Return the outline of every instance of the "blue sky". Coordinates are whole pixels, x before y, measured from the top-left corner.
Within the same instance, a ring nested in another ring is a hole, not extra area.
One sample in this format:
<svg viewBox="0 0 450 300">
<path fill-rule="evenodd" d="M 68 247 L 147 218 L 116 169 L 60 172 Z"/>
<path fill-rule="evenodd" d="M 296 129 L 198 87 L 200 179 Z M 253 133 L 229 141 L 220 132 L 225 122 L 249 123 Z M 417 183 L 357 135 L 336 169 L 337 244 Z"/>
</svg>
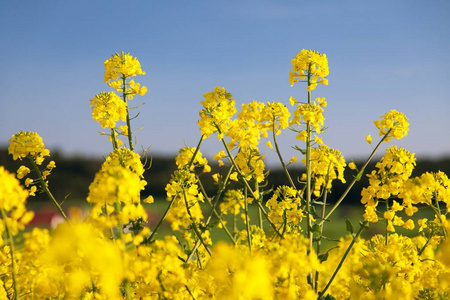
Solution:
<svg viewBox="0 0 450 300">
<path fill-rule="evenodd" d="M 288 80 L 291 59 L 302 49 L 314 49 L 327 54 L 330 68 L 329 86 L 317 88 L 312 97 L 326 97 L 329 105 L 325 112 L 327 130 L 322 136 L 325 143 L 341 151 L 347 159 L 367 156 L 371 150 L 364 138 L 367 134 L 378 135 L 372 122 L 393 108 L 405 113 L 411 123 L 409 136 L 394 144 L 404 147 L 419 157 L 434 157 L 450 154 L 450 74 L 450 1 L 235 1 L 24 1 L 0 1 L 0 145 L 6 145 L 9 138 L 18 131 L 38 131 L 49 149 L 58 149 L 68 154 L 91 155 L 107 154 L 112 147 L 104 136 L 99 136 L 100 125 L 92 120 L 89 100 L 97 93 L 110 90 L 103 82 L 103 62 L 114 52 L 126 51 L 138 58 L 147 75 L 135 78 L 150 89 L 146 96 L 134 98 L 133 104 L 145 103 L 133 125 L 134 130 L 143 125 L 143 130 L 137 133 L 138 145 L 151 146 L 151 154 L 173 154 L 186 144 L 195 146 L 200 136 L 196 123 L 204 94 L 221 85 L 232 93 L 238 105 L 254 100 L 287 102 L 291 95 L 302 101 L 306 95 L 303 85 L 291 88 Z M 296 153 L 290 148 L 297 143 L 291 132 L 284 132 L 280 138 L 286 158 Z M 218 141 L 211 137 L 205 144 L 203 152 L 211 156 L 220 150 Z M 274 155 L 263 145 L 262 152 L 267 154 L 269 162 L 274 160 Z"/>
</svg>

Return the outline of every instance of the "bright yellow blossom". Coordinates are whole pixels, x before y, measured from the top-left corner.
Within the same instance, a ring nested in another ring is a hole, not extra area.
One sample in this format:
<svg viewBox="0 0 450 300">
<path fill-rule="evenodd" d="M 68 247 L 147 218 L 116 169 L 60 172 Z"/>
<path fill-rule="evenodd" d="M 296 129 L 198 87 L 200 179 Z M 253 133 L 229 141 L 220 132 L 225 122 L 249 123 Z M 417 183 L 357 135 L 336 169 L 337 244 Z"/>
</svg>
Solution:
<svg viewBox="0 0 450 300">
<path fill-rule="evenodd" d="M 89 194 L 87 200 L 88 202 L 95 203 L 102 205 L 106 203 L 112 205 L 118 202 L 131 203 L 140 203 L 140 191 L 144 189 L 146 182 L 140 179 L 139 175 L 120 165 L 104 167 L 96 174 L 94 180 L 89 187 Z"/>
<path fill-rule="evenodd" d="M 396 139 L 400 139 L 407 135 L 409 129 L 409 125 L 408 120 L 404 114 L 395 110 L 391 110 L 391 111 L 382 116 L 381 115 L 381 120 L 374 121 L 375 126 L 380 130 L 378 135 L 382 136 L 388 134 L 388 137 L 383 141 L 388 142 L 392 137 Z"/>
<path fill-rule="evenodd" d="M 3 166 L 0 166 L 0 210 L 7 215 L 6 220 L 0 217 L 0 247 L 3 246 L 3 239 L 2 239 L 5 229 L 5 222 L 8 222 L 8 226 L 10 231 L 13 236 L 17 235 L 19 231 L 24 229 L 25 225 L 29 223 L 33 217 L 34 213 L 26 210 L 25 206 L 28 193 L 20 184 L 13 174 L 9 173 Z"/>
<path fill-rule="evenodd" d="M 291 60 L 292 66 L 292 70 L 289 75 L 289 81 L 292 87 L 295 82 L 299 82 L 298 78 L 304 80 L 308 77 L 310 80 L 310 84 L 307 88 L 309 91 L 315 89 L 317 82 L 323 84 L 328 85 L 328 81 L 324 78 L 329 75 L 328 63 L 326 54 L 320 54 L 319 52 L 312 50 L 303 50 L 297 54 L 295 58 Z"/>
<path fill-rule="evenodd" d="M 127 116 L 126 108 L 127 104 L 123 101 L 113 92 L 105 92 L 97 95 L 92 98 L 90 102 L 90 105 L 92 109 L 92 116 L 94 120 L 99 122 L 102 128 L 114 128 L 119 120 L 126 121 L 126 114 Z"/>
<path fill-rule="evenodd" d="M 13 135 L 11 139 L 9 139 L 10 145 L 8 149 L 9 154 L 13 155 L 13 159 L 15 160 L 24 158 L 30 155 L 34 159 L 37 165 L 41 165 L 45 157 L 50 155 L 50 151 L 45 148 L 42 138 L 35 132 L 27 132 L 21 131 Z"/>
<path fill-rule="evenodd" d="M 105 82 L 109 82 L 118 78 L 124 77 L 127 78 L 132 77 L 138 75 L 145 75 L 145 72 L 142 71 L 141 66 L 137 58 L 132 56 L 128 53 L 121 52 L 120 54 L 116 53 L 109 58 L 104 62 L 105 69 L 104 80 Z"/>
<path fill-rule="evenodd" d="M 21 165 L 17 171 L 17 177 L 18 179 L 22 179 L 24 177 L 28 174 L 30 173 L 30 169 L 27 167 L 22 165 L 22 167 Z"/>
<path fill-rule="evenodd" d="M 200 112 L 200 119 L 197 124 L 198 124 L 202 135 L 209 137 L 212 133 L 219 132 L 218 137 L 219 139 L 223 138 L 223 134 L 229 130 L 231 119 L 232 116 L 236 113 L 235 102 L 231 94 L 221 87 L 215 87 L 213 91 L 205 94 L 205 100 L 201 101 L 203 108 Z"/>
<path fill-rule="evenodd" d="M 348 166 L 351 170 L 356 170 L 357 169 L 356 165 L 353 161 L 349 163 Z"/>
</svg>

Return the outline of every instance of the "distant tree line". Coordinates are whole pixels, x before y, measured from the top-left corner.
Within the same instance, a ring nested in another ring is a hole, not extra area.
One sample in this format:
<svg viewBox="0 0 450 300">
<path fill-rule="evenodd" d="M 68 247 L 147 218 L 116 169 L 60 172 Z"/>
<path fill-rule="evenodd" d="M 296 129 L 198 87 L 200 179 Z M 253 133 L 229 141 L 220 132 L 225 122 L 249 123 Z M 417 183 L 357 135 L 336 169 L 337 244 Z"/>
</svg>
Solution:
<svg viewBox="0 0 450 300">
<path fill-rule="evenodd" d="M 89 186 L 103 161 L 102 157 L 93 158 L 77 157 L 67 157 L 55 150 L 50 158 L 56 162 L 56 167 L 48 178 L 50 188 L 55 197 L 60 201 L 64 199 L 72 203 L 86 200 L 89 190 Z M 165 186 L 169 182 L 171 175 L 176 168 L 175 157 L 149 156 L 146 161 L 147 170 L 144 174 L 147 185 L 142 194 L 143 198 L 152 195 L 157 199 L 165 198 Z M 450 156 L 444 158 L 434 159 L 419 159 L 413 173 L 415 177 L 427 171 L 432 172 L 442 171 L 450 176 Z M 19 161 L 14 161 L 6 148 L 0 148 L 0 164 L 14 174 L 22 163 L 31 168 L 27 160 Z M 328 197 L 330 203 L 336 201 L 351 181 L 356 172 L 346 168 L 345 177 L 348 184 L 343 184 L 337 180 L 333 182 L 333 188 Z M 289 185 L 282 169 L 271 169 L 268 174 L 266 184 L 274 189 L 281 185 Z M 360 195 L 362 188 L 368 185 L 368 178 L 364 176 L 354 186 L 343 202 L 347 204 L 358 204 L 360 200 Z M 210 195 L 215 195 L 216 187 L 210 175 L 216 172 L 224 173 L 225 167 L 220 168 L 211 160 L 212 173 L 200 175 L 206 191 Z M 291 177 L 297 182 L 305 170 L 301 168 L 290 168 Z M 366 175 L 375 168 L 376 158 L 367 166 Z M 46 200 L 46 196 L 41 194 L 36 196 L 36 201 Z M 354 161 L 358 167 L 362 165 L 363 161 Z M 239 188 L 236 183 L 234 187 Z"/>
</svg>

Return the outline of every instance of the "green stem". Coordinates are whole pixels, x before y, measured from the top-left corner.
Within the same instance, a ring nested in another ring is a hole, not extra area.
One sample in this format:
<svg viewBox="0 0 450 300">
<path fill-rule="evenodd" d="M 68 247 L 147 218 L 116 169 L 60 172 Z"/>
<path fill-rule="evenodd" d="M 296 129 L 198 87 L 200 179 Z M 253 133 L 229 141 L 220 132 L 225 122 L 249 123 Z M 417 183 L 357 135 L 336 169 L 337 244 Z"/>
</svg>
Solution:
<svg viewBox="0 0 450 300">
<path fill-rule="evenodd" d="M 447 237 L 447 235 L 446 228 L 442 220 L 441 216 L 441 212 L 439 208 L 431 204 L 430 206 L 436 215 L 439 220 L 440 225 L 441 224 L 443 232 L 444 238 L 445 240 Z"/>
<path fill-rule="evenodd" d="M 212 215 L 215 215 L 218 219 L 220 223 L 230 239 L 235 245 L 235 241 L 228 229 L 223 221 L 221 212 L 220 214 L 219 214 L 216 209 L 216 205 L 218 204 L 220 198 L 220 194 L 217 195 L 215 203 L 213 204 L 211 200 L 207 195 L 203 185 L 200 180 L 198 176 L 196 175 L 198 183 L 202 193 L 210 206 L 211 206 L 211 211 L 206 221 L 206 226 L 209 225 L 209 224 L 212 219 Z M 230 170 L 232 169 L 231 167 Z"/>
<path fill-rule="evenodd" d="M 148 239 L 149 242 L 151 242 L 158 229 L 159 229 L 162 223 L 165 219 L 168 213 L 176 198 L 175 196 L 170 202 L 168 206 L 160 220 L 155 228 L 152 232 Z M 197 146 L 196 150 L 195 150 L 191 159 L 188 165 L 188 168 L 189 170 L 194 161 L 195 157 L 198 152 L 204 137 L 203 135 L 202 135 Z"/>
<path fill-rule="evenodd" d="M 111 133 L 113 148 L 114 150 L 118 148 L 117 142 L 115 129 L 111 128 Z"/>
<path fill-rule="evenodd" d="M 324 299 L 325 294 L 328 289 L 332 283 L 343 264 L 349 253 L 364 229 L 367 228 L 368 221 L 364 221 L 361 225 L 360 228 L 354 237 L 352 241 L 346 250 L 346 251 L 340 261 L 332 276 L 325 287 L 320 293 L 318 300 Z"/>
<path fill-rule="evenodd" d="M 131 151 L 134 151 L 134 148 L 132 138 L 131 124 L 130 120 L 128 104 L 127 98 L 126 87 L 127 89 L 126 82 L 126 77 L 124 76 L 122 76 L 122 87 L 123 93 L 122 95 L 124 103 L 125 101 L 126 107 L 126 120 L 128 131 L 128 138 L 129 146 Z"/>
<path fill-rule="evenodd" d="M 385 239 L 385 245 L 389 244 L 388 243 L 389 232 L 388 229 L 389 220 L 386 219 L 386 225 L 385 234 L 386 232 Z M 389 206 L 388 199 L 386 199 L 386 211 L 389 211 Z"/>
<path fill-rule="evenodd" d="M 18 300 L 20 298 L 19 295 L 18 291 L 16 274 L 15 263 L 15 247 L 13 237 L 10 230 L 7 222 L 7 218 L 5 210 L 1 206 L 1 212 L 4 223 L 5 230 L 7 234 L 9 241 L 11 257 L 12 278 L 14 287 L 14 295 L 15 293 L 14 299 Z"/>
<path fill-rule="evenodd" d="M 327 220 L 344 199 L 355 183 L 360 180 L 360 179 L 364 173 L 365 169 L 371 160 L 382 143 L 388 136 L 390 134 L 391 130 L 389 130 L 383 137 L 374 149 L 358 173 L 347 187 L 343 194 L 341 196 L 336 202 L 325 217 L 318 224 L 320 225 Z"/>
<path fill-rule="evenodd" d="M 297 190 L 297 189 L 287 169 L 287 167 L 284 162 L 283 158 L 282 158 L 280 149 L 279 149 L 276 137 L 275 128 L 275 124 L 274 122 L 272 131 L 273 133 L 273 139 L 276 151 L 277 154 L 283 169 L 287 178 L 289 182 L 292 187 L 293 188 Z"/>
<path fill-rule="evenodd" d="M 190 169 L 193 164 L 195 160 L 195 158 L 197 154 L 204 139 L 204 135 L 201 136 L 196 148 L 188 165 L 188 170 L 190 170 Z"/>
<path fill-rule="evenodd" d="M 226 226 L 222 221 L 222 219 L 220 219 L 222 214 L 218 214 L 216 208 L 216 207 L 219 202 L 222 193 L 229 179 L 229 177 L 233 169 L 233 167 L 231 166 L 221 188 L 220 188 L 218 193 L 215 198 L 215 202 L 214 205 L 206 195 L 206 193 L 205 192 L 205 197 L 212 206 L 212 208 L 206 221 L 206 225 L 207 227 L 210 223 L 212 219 L 213 214 L 214 214 L 219 217 L 219 219 L 225 231 L 232 241 L 235 246 L 236 242 L 236 237 L 235 237 L 231 234 Z M 200 244 L 200 240 L 197 240 L 191 252 L 188 257 L 187 256 L 186 263 L 187 263 L 191 260 L 195 252 L 194 252 L 198 247 Z M 199 180 L 198 181 L 200 184 L 202 191 L 204 191 L 204 189 Z M 235 229 L 234 232 L 236 231 Z"/>
<path fill-rule="evenodd" d="M 323 197 L 322 213 L 321 215 L 322 219 L 324 218 L 326 211 L 326 207 L 328 191 L 327 187 L 329 178 L 329 174 L 331 166 L 330 162 L 325 180 L 325 189 Z M 316 293 L 318 291 L 319 271 L 316 271 L 315 278 L 315 289 Z M 320 254 L 321 246 L 321 239 L 317 239 L 316 252 L 318 256 Z M 322 237 L 324 223 L 323 225 L 323 223 L 319 225 L 320 227 L 320 231 Z"/>
<path fill-rule="evenodd" d="M 245 215 L 245 219 L 247 234 L 247 239 L 250 253 L 251 251 L 252 253 L 252 244 L 251 237 L 249 220 L 248 211 L 248 203 L 247 188 L 245 188 L 244 191 L 244 198 L 245 207 L 244 205 Z"/>
<path fill-rule="evenodd" d="M 187 212 L 192 222 L 192 227 L 195 233 L 198 237 L 201 242 L 210 256 L 213 254 L 211 252 L 204 240 L 196 225 L 195 221 L 191 213 L 189 208 L 189 204 L 187 201 L 187 197 L 186 192 L 183 187 L 182 191 Z"/>
<path fill-rule="evenodd" d="M 120 239 L 124 246 L 124 248 L 122 252 L 122 256 L 123 258 L 125 257 L 126 247 L 126 243 L 124 239 L 123 232 L 123 225 L 121 221 L 119 221 L 118 228 L 118 234 Z M 123 283 L 123 286 L 125 294 L 128 300 L 130 300 L 132 299 L 130 289 L 130 285 L 129 281 L 125 279 Z M 118 201 L 114 203 L 114 207 L 117 213 L 120 214 L 121 210 L 121 205 L 120 201 Z"/>
<path fill-rule="evenodd" d="M 309 120 L 306 123 L 307 134 L 306 143 L 306 170 L 307 174 L 306 191 L 306 200 L 307 222 L 307 236 L 309 241 L 309 245 L 308 254 L 312 252 L 313 248 L 313 237 L 312 226 L 311 211 L 312 213 L 311 207 L 312 203 L 311 202 L 311 181 L 312 177 L 311 168 L 311 124 Z M 308 87 L 310 86 L 311 72 L 311 63 L 308 68 Z M 308 105 L 311 105 L 311 91 L 308 90 Z M 312 271 L 309 275 L 310 277 L 310 281 L 312 286 L 314 287 L 314 284 L 312 280 Z"/>
<path fill-rule="evenodd" d="M 42 174 L 34 160 L 33 160 L 31 156 L 28 156 L 29 159 L 31 163 L 39 178 L 39 181 L 41 186 L 43 190 L 55 205 L 59 212 L 65 220 L 66 221 L 68 222 L 69 221 L 67 217 L 62 209 L 60 205 L 56 200 L 48 188 L 48 187 L 44 179 Z"/>
<path fill-rule="evenodd" d="M 438 197 L 435 197 L 436 205 L 436 209 L 439 220 L 442 226 L 443 230 L 444 239 L 448 238 L 447 237 L 447 234 L 446 227 L 443 222 L 441 217 L 442 215 L 438 199 L 436 198 Z M 433 205 L 432 207 L 434 207 Z"/>
<path fill-rule="evenodd" d="M 237 218 L 235 214 L 233 212 L 233 235 L 236 240 L 237 237 Z"/>
<path fill-rule="evenodd" d="M 263 231 L 263 223 L 262 212 L 260 208 L 258 206 L 258 222 L 259 226 Z M 259 185 L 257 181 L 255 179 L 255 191 L 257 191 L 259 195 L 259 186 Z"/>
<path fill-rule="evenodd" d="M 282 238 L 283 237 L 281 233 L 278 230 L 275 225 L 270 219 L 261 202 L 256 196 L 253 191 L 248 182 L 243 175 L 236 163 L 224 139 L 222 138 L 221 140 L 223 144 L 229 158 L 232 164 L 242 179 L 246 188 L 247 188 L 251 195 L 255 200 L 260 209 L 272 228 L 273 228 L 275 232 L 278 236 Z M 221 133 L 219 129 L 217 128 L 220 134 Z"/>
<path fill-rule="evenodd" d="M 418 257 L 422 256 L 421 255 L 424 251 L 426 247 L 427 247 L 431 240 L 432 236 L 430 233 L 430 236 L 425 244 L 418 252 Z"/>
<path fill-rule="evenodd" d="M 127 280 L 125 280 L 124 283 L 124 289 L 126 297 L 128 300 L 132 300 L 133 299 L 131 294 L 131 290 L 129 289 L 131 289 L 130 282 Z"/>
<path fill-rule="evenodd" d="M 171 207 L 176 199 L 176 197 L 174 197 L 170 202 L 168 206 L 162 216 L 154 230 L 152 232 L 148 239 L 149 243 L 150 241 L 151 243 L 152 239 L 158 230 L 162 223 L 165 219 Z"/>
<path fill-rule="evenodd" d="M 259 226 L 262 230 L 263 228 L 263 217 L 261 209 L 258 206 L 258 220 Z"/>
</svg>

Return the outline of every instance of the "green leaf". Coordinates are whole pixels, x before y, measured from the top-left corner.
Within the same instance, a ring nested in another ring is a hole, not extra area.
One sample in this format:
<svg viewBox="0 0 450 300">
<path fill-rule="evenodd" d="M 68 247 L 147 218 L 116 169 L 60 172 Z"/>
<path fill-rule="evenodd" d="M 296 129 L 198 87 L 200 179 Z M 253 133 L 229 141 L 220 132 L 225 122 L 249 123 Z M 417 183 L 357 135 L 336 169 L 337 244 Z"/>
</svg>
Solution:
<svg viewBox="0 0 450 300">
<path fill-rule="evenodd" d="M 345 219 L 347 232 L 348 232 L 352 234 L 354 233 L 354 231 L 353 227 L 351 223 L 346 216 Z"/>
<path fill-rule="evenodd" d="M 297 151 L 301 152 L 303 155 L 306 155 L 306 150 L 298 147 L 299 146 L 297 146 L 291 147 Z"/>
<path fill-rule="evenodd" d="M 311 229 L 312 232 L 319 234 L 321 233 L 321 228 L 318 224 L 314 224 Z"/>
<path fill-rule="evenodd" d="M 329 251 L 325 251 L 327 252 L 319 255 L 318 254 L 318 258 L 319 258 L 321 263 L 327 260 L 328 258 L 328 253 L 333 250 L 339 248 L 339 246 L 334 246 L 336 247 L 333 247 L 329 249 L 327 250 Z"/>
<path fill-rule="evenodd" d="M 361 220 L 360 222 L 360 226 L 365 228 L 366 229 L 370 228 L 369 227 L 369 223 L 366 221 L 362 222 Z"/>
<path fill-rule="evenodd" d="M 321 263 L 327 260 L 328 258 L 328 252 L 326 252 L 326 253 L 318 255 L 318 257 Z"/>
</svg>

